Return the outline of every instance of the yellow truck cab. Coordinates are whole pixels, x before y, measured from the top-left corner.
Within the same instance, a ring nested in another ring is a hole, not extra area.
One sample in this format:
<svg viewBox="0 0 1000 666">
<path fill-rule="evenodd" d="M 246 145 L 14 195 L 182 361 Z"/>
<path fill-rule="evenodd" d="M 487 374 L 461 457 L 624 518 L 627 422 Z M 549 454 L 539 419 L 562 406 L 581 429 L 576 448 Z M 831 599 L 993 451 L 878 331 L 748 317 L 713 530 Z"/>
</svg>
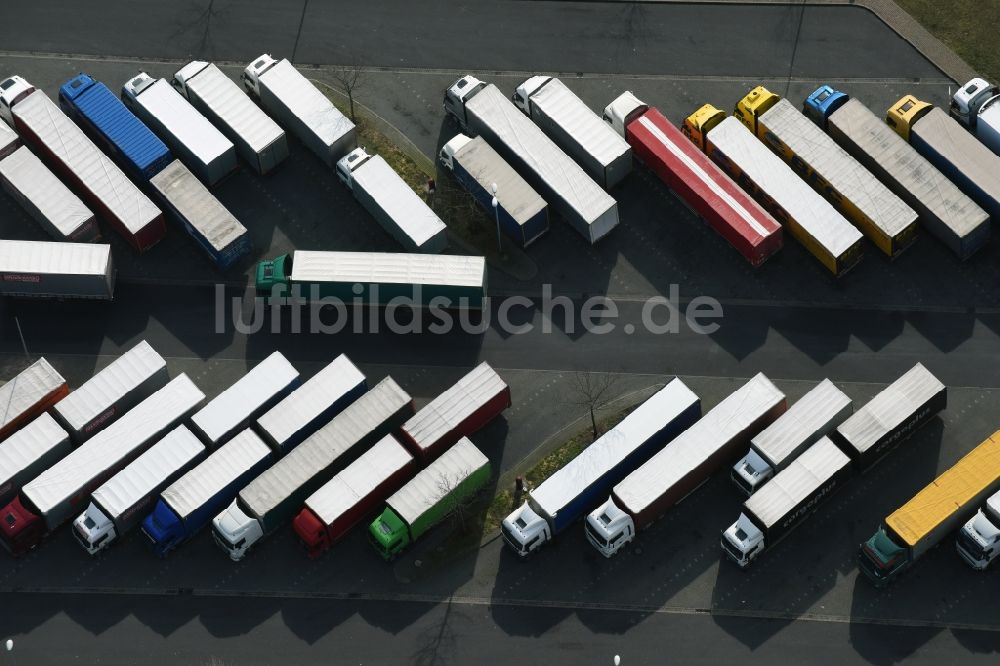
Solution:
<svg viewBox="0 0 1000 666">
<path fill-rule="evenodd" d="M 910 134 L 913 124 L 933 107 L 930 103 L 920 101 L 914 95 L 906 95 L 887 111 L 886 122 L 905 140 L 910 141 Z"/>
<path fill-rule="evenodd" d="M 734 111 L 735 116 L 756 135 L 761 136 L 762 131 L 757 120 L 778 102 L 780 97 L 763 86 L 756 86 L 745 97 L 738 102 Z"/>
<path fill-rule="evenodd" d="M 686 118 L 681 128 L 684 135 L 703 151 L 707 152 L 707 133 L 726 118 L 726 113 L 710 104 L 705 104 Z"/>
</svg>

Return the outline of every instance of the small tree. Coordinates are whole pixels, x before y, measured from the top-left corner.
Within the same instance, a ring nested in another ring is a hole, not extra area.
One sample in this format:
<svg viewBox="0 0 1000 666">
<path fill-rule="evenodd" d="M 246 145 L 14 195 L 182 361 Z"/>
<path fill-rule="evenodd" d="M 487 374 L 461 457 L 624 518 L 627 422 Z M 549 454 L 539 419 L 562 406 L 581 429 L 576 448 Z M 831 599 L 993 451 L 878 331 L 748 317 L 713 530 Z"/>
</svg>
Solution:
<svg viewBox="0 0 1000 666">
<path fill-rule="evenodd" d="M 596 409 L 606 402 L 619 380 L 619 376 L 608 372 L 600 373 L 595 373 L 579 371 L 573 374 L 570 384 L 571 395 L 570 399 L 571 403 L 588 409 L 591 421 L 593 439 L 598 438 L 598 430 L 596 420 Z"/>
<path fill-rule="evenodd" d="M 367 80 L 366 71 L 360 63 L 353 60 L 350 64 L 342 65 L 335 67 L 331 74 L 332 78 L 337 82 L 347 96 L 349 101 L 350 115 L 352 121 L 356 123 L 357 121 L 355 110 L 354 96 L 357 91 L 363 88 Z"/>
</svg>

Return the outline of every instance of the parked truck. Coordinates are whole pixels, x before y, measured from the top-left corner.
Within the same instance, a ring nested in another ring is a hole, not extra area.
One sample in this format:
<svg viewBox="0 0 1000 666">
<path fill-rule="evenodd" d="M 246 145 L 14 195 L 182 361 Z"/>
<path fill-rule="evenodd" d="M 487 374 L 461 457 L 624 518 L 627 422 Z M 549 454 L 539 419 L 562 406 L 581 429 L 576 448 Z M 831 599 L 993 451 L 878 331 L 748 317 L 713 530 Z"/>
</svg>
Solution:
<svg viewBox="0 0 1000 666">
<path fill-rule="evenodd" d="M 233 502 L 213 519 L 213 538 L 233 561 L 240 561 L 255 544 L 292 519 L 301 508 L 306 498 L 373 444 L 400 427 L 414 411 L 412 398 L 389 376 L 358 399 L 288 454 L 241 489 Z"/>
<path fill-rule="evenodd" d="M 444 144 L 439 153 L 439 160 L 468 191 L 486 213 L 496 218 L 498 227 L 521 247 L 526 247 L 543 235 L 549 228 L 548 208 L 546 203 L 532 187 L 480 136 L 473 139 L 463 134 L 459 134 Z"/>
<path fill-rule="evenodd" d="M 336 168 L 338 179 L 350 190 L 357 201 L 383 228 L 391 236 L 408 251 L 439 254 L 448 246 L 447 228 L 434 212 L 380 155 L 369 155 L 364 148 L 357 148 L 337 162 Z"/>
<path fill-rule="evenodd" d="M 220 271 L 226 271 L 252 252 L 251 237 L 247 230 L 230 212 L 188 169 L 180 160 L 175 160 L 150 180 L 150 184 L 165 209 L 170 211 L 188 235 L 193 238 Z"/>
<path fill-rule="evenodd" d="M 388 499 L 384 511 L 369 525 L 369 536 L 378 553 L 387 561 L 395 559 L 401 552 L 442 521 L 459 505 L 469 501 L 487 482 L 491 475 L 491 467 L 488 459 L 467 437 L 463 437 Z"/>
<path fill-rule="evenodd" d="M 896 132 L 936 167 L 995 220 L 1000 218 L 1000 158 L 972 136 L 962 125 L 940 109 L 907 94 L 887 111 L 886 121 Z"/>
<path fill-rule="evenodd" d="M 885 587 L 895 580 L 948 534 L 960 528 L 981 503 L 1000 488 L 1000 431 L 997 431 L 933 481 L 885 519 L 873 536 L 860 546 L 858 557 L 860 571 L 877 587 Z"/>
<path fill-rule="evenodd" d="M 289 154 L 285 131 L 256 105 L 252 101 L 244 91 L 214 64 L 202 61 L 192 61 L 176 72 L 173 77 L 173 84 L 178 90 L 200 113 L 209 118 L 236 147 L 237 152 L 259 175 L 267 174 L 286 158 Z"/>
<path fill-rule="evenodd" d="M 592 245 L 609 233 L 619 222 L 617 202 L 533 123 L 493 84 L 487 84 L 472 76 L 466 75 L 450 86 L 444 95 L 444 110 L 455 119 L 462 130 L 473 136 L 481 136 L 540 192 L 547 202 L 579 233 Z"/>
<path fill-rule="evenodd" d="M 77 445 L 82 443 L 113 423 L 138 404 L 166 385 L 169 379 L 165 360 L 144 340 L 120 356 L 55 405 L 52 414 Z"/>
<path fill-rule="evenodd" d="M 619 423 L 537 487 L 528 490 L 528 499 L 504 519 L 501 525 L 501 535 L 519 557 L 528 557 L 582 517 L 608 494 L 613 486 L 679 434 L 695 423 L 701 416 L 700 399 L 679 379 L 674 379 L 629 414 Z"/>
<path fill-rule="evenodd" d="M 982 78 L 976 77 L 957 90 L 953 96 L 950 107 L 950 115 L 972 132 L 983 144 L 996 154 L 1000 154 L 1000 105 L 996 105 L 1000 98 L 1000 87 L 989 83 Z"/>
<path fill-rule="evenodd" d="M 747 194 L 711 160 L 685 140 L 683 135 L 658 109 L 649 106 L 627 91 L 611 102 L 604 112 L 604 117 L 631 145 L 637 159 L 644 164 L 693 211 L 733 247 L 753 266 L 759 266 L 783 246 L 783 230 L 774 216 Z"/>
<path fill-rule="evenodd" d="M 1000 553 L 1000 492 L 997 492 L 984 501 L 973 517 L 969 519 L 959 532 L 956 543 L 957 551 L 964 561 L 976 570 L 984 570 Z"/>
<path fill-rule="evenodd" d="M 311 151 L 331 168 L 357 145 L 357 133 L 354 123 L 343 115 L 321 91 L 286 59 L 276 60 L 268 54 L 262 54 L 245 68 L 241 76 L 244 87 L 252 97 L 256 99 L 267 113 L 274 117 Z"/>
<path fill-rule="evenodd" d="M 59 105 L 64 112 L 81 126 L 90 138 L 137 182 L 143 183 L 149 180 L 173 161 L 173 156 L 165 144 L 103 83 L 83 73 L 71 78 L 59 88 Z"/>
<path fill-rule="evenodd" d="M 737 451 L 746 446 L 751 438 L 778 418 L 787 408 L 785 395 L 775 387 L 763 373 L 759 373 L 721 402 L 647 461 L 613 487 L 610 498 L 587 516 L 585 526 L 586 539 L 604 556 L 610 558 L 635 539 L 636 535 L 706 482 L 715 471 L 730 462 Z"/>
<path fill-rule="evenodd" d="M 853 413 L 853 404 L 850 398 L 834 385 L 829 379 L 825 379 L 807 393 L 772 424 L 751 439 L 749 453 L 733 466 L 730 475 L 736 486 L 748 496 L 752 495 L 775 475 L 783 470 L 803 452 L 846 420 Z"/>
<path fill-rule="evenodd" d="M 42 357 L 12 378 L 0 387 L 0 441 L 7 439 L 16 431 L 49 409 L 69 393 L 69 389 L 66 380 Z"/>
<path fill-rule="evenodd" d="M 75 298 L 109 300 L 113 298 L 116 273 L 113 263 L 110 245 L 97 243 L 77 243 L 34 241 L 0 240 L 0 295 L 20 297 L 71 299 Z"/>
<path fill-rule="evenodd" d="M 78 543 L 91 555 L 96 555 L 133 529 L 148 512 L 161 492 L 202 458 L 207 449 L 184 425 L 179 425 L 156 444 L 142 454 L 93 492 L 86 509 L 74 520 L 72 532 Z"/>
<path fill-rule="evenodd" d="M 216 514 L 232 501 L 239 489 L 271 464 L 278 454 L 250 429 L 246 429 L 211 454 L 195 467 L 186 473 L 162 492 L 153 509 L 142 521 L 141 528 L 156 555 L 163 558 L 208 525 Z"/>
<path fill-rule="evenodd" d="M 15 131 L 9 126 L 0 122 L 0 160 L 10 155 L 18 149 L 21 145 L 20 139 Z"/>
<path fill-rule="evenodd" d="M 822 86 L 806 99 L 805 112 L 823 128 L 840 146 L 868 168 L 880 180 L 917 212 L 922 225 L 961 259 L 968 258 L 987 242 L 990 236 L 989 215 L 891 128 L 859 101 L 829 86 Z"/>
<path fill-rule="evenodd" d="M 306 548 L 309 558 L 315 558 L 344 538 L 351 529 L 371 514 L 415 475 L 419 468 L 416 458 L 392 435 L 386 435 L 366 452 L 307 498 L 304 506 L 293 521 L 293 529 Z"/>
<path fill-rule="evenodd" d="M 213 450 L 237 433 L 248 427 L 259 417 L 289 395 L 300 383 L 300 374 L 280 352 L 273 352 L 231 386 L 210 401 L 191 418 L 190 428 Z"/>
<path fill-rule="evenodd" d="M 74 512 L 93 491 L 191 414 L 205 398 L 204 394 L 182 373 L 163 388 L 153 394 L 113 424 L 96 435 L 24 486 L 18 496 L 0 511 L 0 542 L 12 554 L 19 555 L 38 545 L 45 536 L 73 517 Z"/>
<path fill-rule="evenodd" d="M 632 150 L 629 144 L 613 130 L 558 78 L 547 76 L 532 76 L 517 87 L 512 99 L 515 105 L 538 125 L 553 142 L 569 155 L 604 189 L 609 190 L 623 180 L 632 171 Z"/>
<path fill-rule="evenodd" d="M 716 164 L 788 229 L 789 233 L 836 276 L 843 275 L 861 260 L 863 252 L 862 234 L 841 215 L 831 204 L 812 189 L 786 164 L 766 147 L 741 122 L 707 103 L 685 120 L 684 133 L 712 159 Z"/>
<path fill-rule="evenodd" d="M 487 362 L 483 362 L 430 402 L 404 423 L 400 431 L 400 440 L 421 460 L 421 465 L 425 466 L 462 437 L 469 437 L 497 417 L 511 405 L 511 396 L 509 387 Z"/>
<path fill-rule="evenodd" d="M 428 307 L 432 304 L 447 309 L 483 309 L 487 296 L 487 272 L 485 257 L 394 253 L 311 251 L 300 250 L 258 263 L 255 278 L 257 295 L 266 299 L 269 304 L 279 306 L 287 304 L 290 299 L 310 301 L 331 297 L 344 304 L 357 304 L 373 307 L 384 306 L 394 299 L 406 298 L 416 306 Z"/>
<path fill-rule="evenodd" d="M 57 462 L 73 449 L 69 436 L 47 412 L 42 414 L 0 443 L 0 506 L 7 506 L 17 495 L 23 485 Z"/>
<path fill-rule="evenodd" d="M 72 242 L 92 242 L 100 240 L 100 232 L 94 215 L 78 197 L 67 187 L 26 147 L 22 146 L 0 161 L 0 185 L 45 231 L 57 241 Z"/>
<path fill-rule="evenodd" d="M 335 359 L 257 419 L 256 430 L 271 447 L 281 455 L 289 452 L 359 397 L 367 390 L 367 381 L 364 374 L 342 353 Z"/>
<path fill-rule="evenodd" d="M 102 217 L 138 252 L 143 252 L 161 240 L 165 233 L 163 214 L 143 192 L 136 187 L 113 161 L 102 152 L 45 94 L 20 77 L 14 76 L 0 83 L 0 115 L 16 129 L 23 139 L 37 150 L 45 161 L 82 196 L 85 203 Z"/>
</svg>

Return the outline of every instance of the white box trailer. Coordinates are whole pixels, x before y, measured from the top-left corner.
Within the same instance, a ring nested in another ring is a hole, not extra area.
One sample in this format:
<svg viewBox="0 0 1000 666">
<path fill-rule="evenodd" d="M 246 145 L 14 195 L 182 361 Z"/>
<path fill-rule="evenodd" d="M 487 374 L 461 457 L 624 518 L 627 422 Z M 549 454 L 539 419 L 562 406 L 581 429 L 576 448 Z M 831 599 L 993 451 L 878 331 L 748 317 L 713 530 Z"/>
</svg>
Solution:
<svg viewBox="0 0 1000 666">
<path fill-rule="evenodd" d="M 166 385 L 168 381 L 168 374 L 165 360 L 144 340 L 123 354 L 54 406 L 53 415 L 79 445 L 113 423 L 135 406 Z"/>
<path fill-rule="evenodd" d="M 192 61 L 176 72 L 173 78 L 175 86 L 197 110 L 207 117 L 234 143 L 239 154 L 261 176 L 271 171 L 288 156 L 288 146 L 284 130 L 256 105 L 243 90 L 214 64 L 202 61 Z"/>
<path fill-rule="evenodd" d="M 606 189 L 610 189 L 619 183 L 631 172 L 633 164 L 631 146 L 613 128 L 594 112 L 558 78 L 547 76 L 533 76 L 518 86 L 512 101 L 527 115 L 561 148 L 569 155 L 599 184 Z"/>
<path fill-rule="evenodd" d="M 53 465 L 72 450 L 72 444 L 69 436 L 56 422 L 49 413 L 42 414 L 0 443 L 0 507 L 5 506 L 12 501 L 25 483 Z"/>
<path fill-rule="evenodd" d="M 104 244 L 0 240 L 0 295 L 34 297 L 111 299 L 114 291 L 115 275 L 110 245 Z"/>
<path fill-rule="evenodd" d="M 22 146 L 0 161 L 0 185 L 45 231 L 57 241 L 91 242 L 101 239 L 95 216 L 89 208 L 67 187 L 26 147 Z"/>
<path fill-rule="evenodd" d="M 473 136 L 480 135 L 538 189 L 548 203 L 579 233 L 593 245 L 619 224 L 618 203 L 600 187 L 592 178 L 533 123 L 493 84 L 487 84 L 471 76 L 465 76 L 454 83 L 446 92 L 444 100 L 445 111 L 454 117 L 462 129 Z"/>
<path fill-rule="evenodd" d="M 122 91 L 123 102 L 164 141 L 177 156 L 210 187 L 237 168 L 236 150 L 234 144 L 219 131 L 164 79 L 154 79 L 143 71 L 124 84 Z"/>
<path fill-rule="evenodd" d="M 0 159 L 4 158 L 16 151 L 21 144 L 17 133 L 10 127 L 0 121 Z"/>
<path fill-rule="evenodd" d="M 236 382 L 203 407 L 191 418 L 191 427 L 213 450 L 231 436 L 247 427 L 258 417 L 288 395 L 299 383 L 299 373 L 280 352 L 273 352 Z"/>
<path fill-rule="evenodd" d="M 368 155 L 364 148 L 356 148 L 336 164 L 338 178 L 351 192 L 364 209 L 376 219 L 386 232 L 409 251 L 438 254 L 444 251 L 448 244 L 447 228 L 437 215 L 380 155 Z"/>
<path fill-rule="evenodd" d="M 16 430 L 48 409 L 68 394 L 69 390 L 66 380 L 43 357 L 19 373 L 0 387 L 0 441 L 4 440 Z"/>
<path fill-rule="evenodd" d="M 340 112 L 324 94 L 286 59 L 276 60 L 268 54 L 263 54 L 245 68 L 242 77 L 243 85 L 251 95 L 258 100 L 263 108 L 331 168 L 357 145 L 357 135 L 354 123 Z"/>
</svg>

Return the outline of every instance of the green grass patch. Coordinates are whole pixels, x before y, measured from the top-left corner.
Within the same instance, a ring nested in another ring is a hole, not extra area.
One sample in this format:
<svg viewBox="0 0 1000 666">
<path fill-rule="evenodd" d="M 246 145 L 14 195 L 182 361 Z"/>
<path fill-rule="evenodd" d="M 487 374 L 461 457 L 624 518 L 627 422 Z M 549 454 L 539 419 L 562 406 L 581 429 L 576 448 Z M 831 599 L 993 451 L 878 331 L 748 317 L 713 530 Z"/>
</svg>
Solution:
<svg viewBox="0 0 1000 666">
<path fill-rule="evenodd" d="M 897 0 L 898 4 L 933 34 L 970 64 L 991 83 L 1000 82 L 1000 51 L 997 47 L 997 27 L 1000 23 L 1000 3 L 995 0 Z"/>
</svg>

